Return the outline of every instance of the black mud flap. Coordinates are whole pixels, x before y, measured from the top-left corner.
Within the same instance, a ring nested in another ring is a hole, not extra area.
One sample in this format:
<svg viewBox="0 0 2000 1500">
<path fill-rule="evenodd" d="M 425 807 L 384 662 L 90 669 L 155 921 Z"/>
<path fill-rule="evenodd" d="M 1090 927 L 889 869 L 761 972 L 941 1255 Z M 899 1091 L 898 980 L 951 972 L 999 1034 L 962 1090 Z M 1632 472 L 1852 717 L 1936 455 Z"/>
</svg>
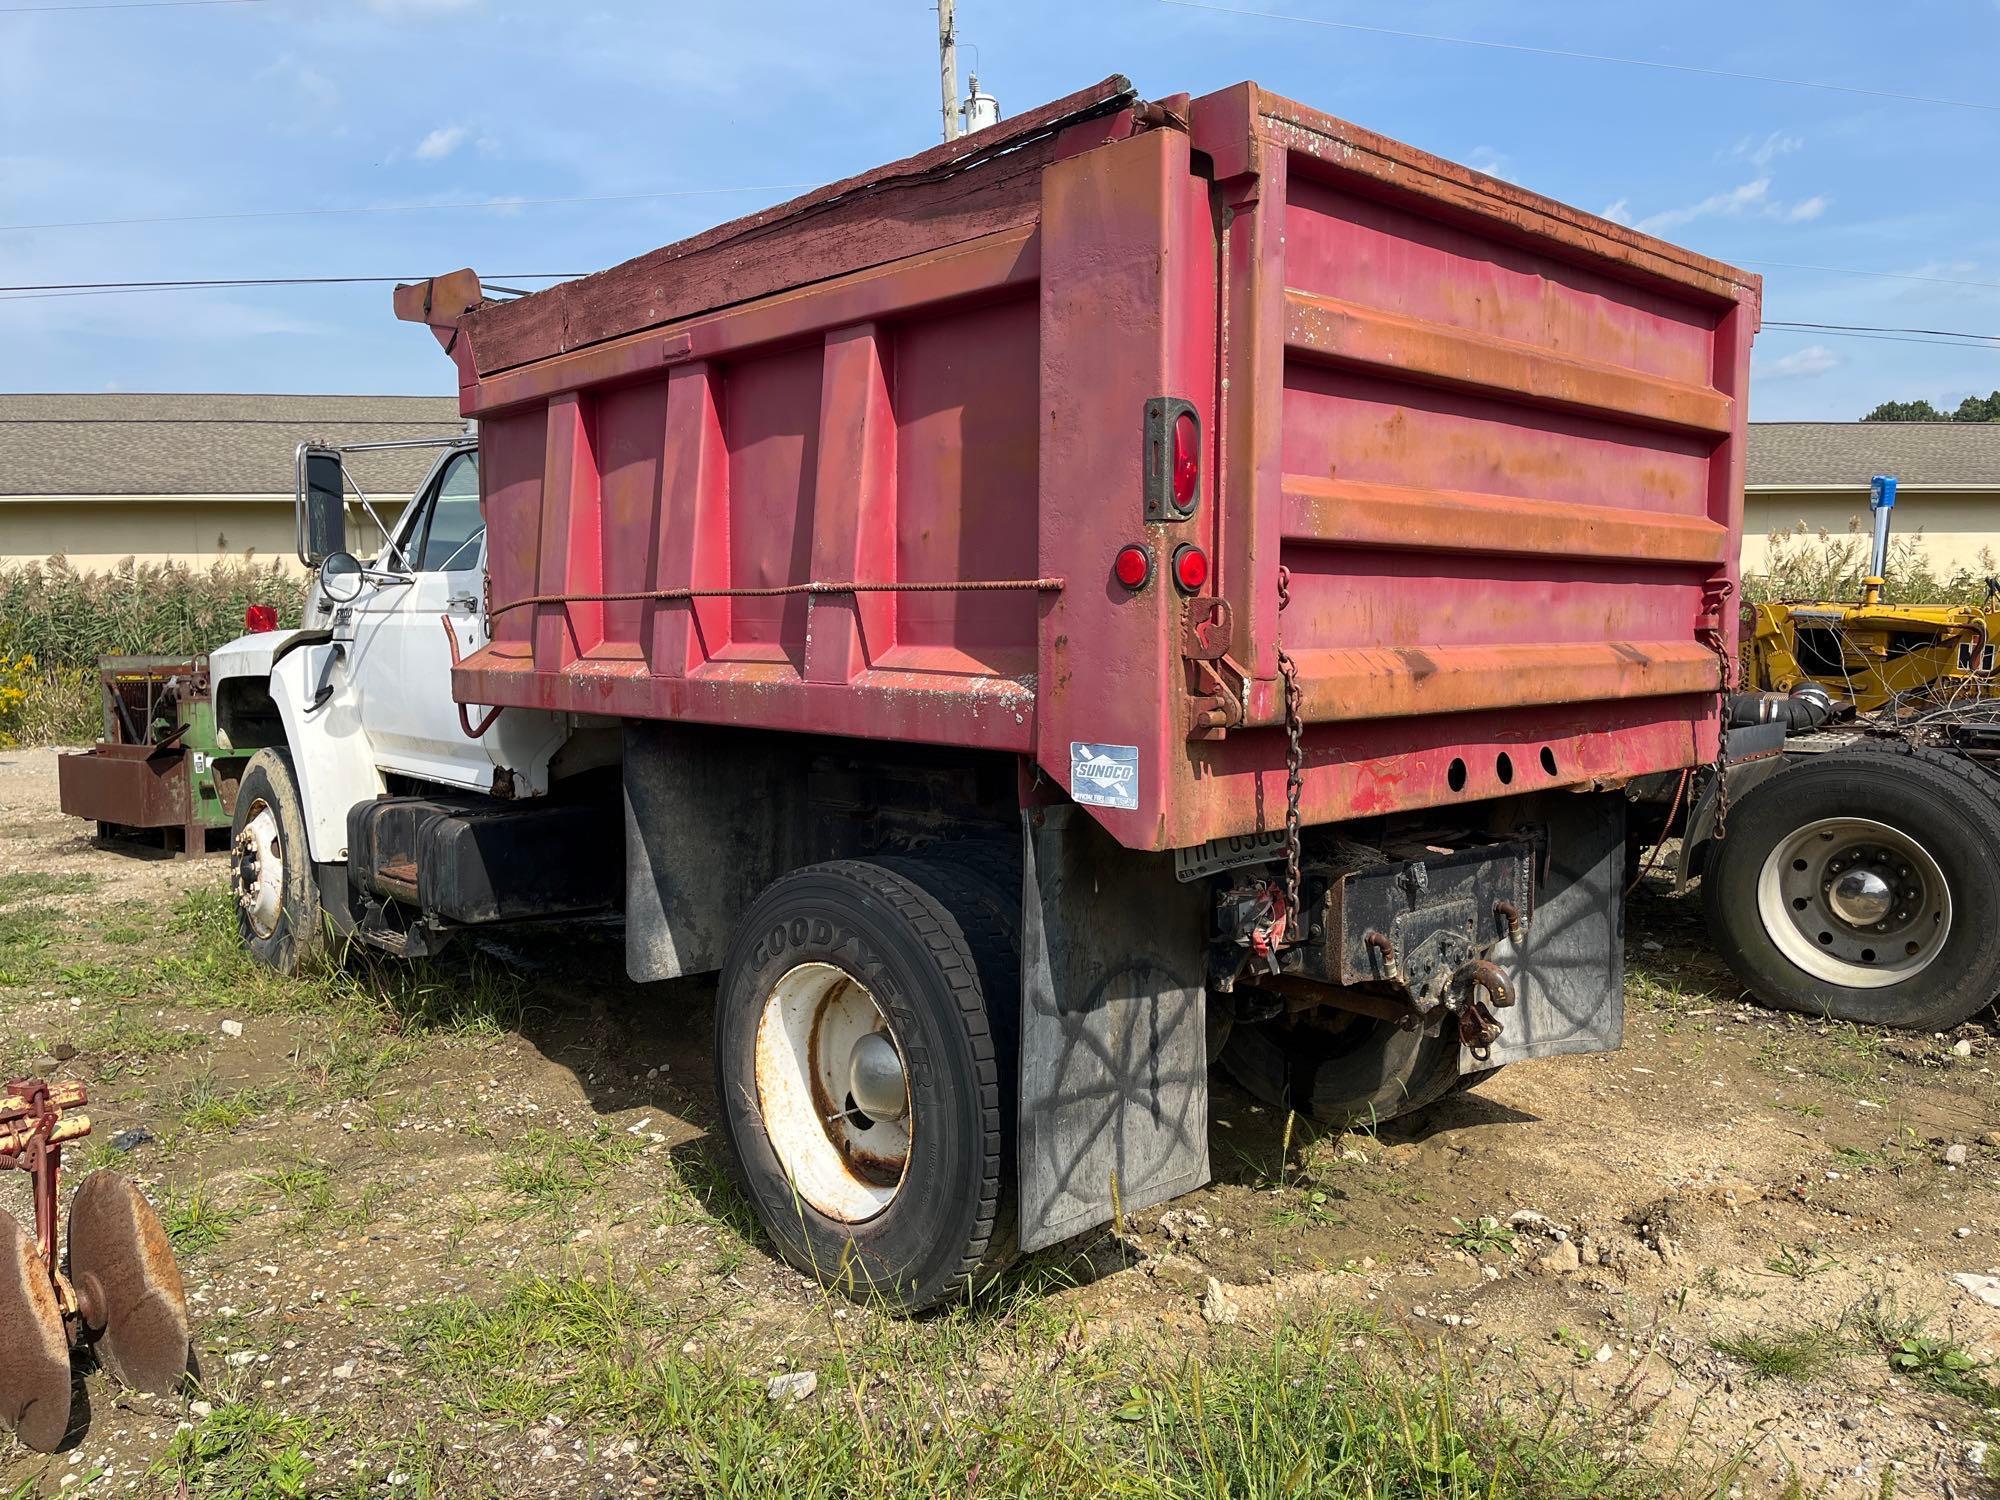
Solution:
<svg viewBox="0 0 2000 1500">
<path fill-rule="evenodd" d="M 1038 1249 L 1203 1185 L 1209 1180 L 1207 1063 L 1204 1018 L 1204 887 L 1175 880 L 1171 855 L 1125 851 L 1079 808 L 1064 805 L 1025 812 L 1018 1164 L 1021 1249 Z"/>
<path fill-rule="evenodd" d="M 1497 1012 L 1504 1029 L 1483 1060 L 1463 1050 L 1460 1070 L 1470 1072 L 1535 1057 L 1616 1049 L 1623 1040 L 1623 894 L 1626 803 L 1621 792 L 1587 794 L 1555 793 L 1541 798 L 1532 815 L 1548 830 L 1548 868 L 1535 897 L 1532 918 L 1520 944 L 1504 939 L 1490 954 L 1509 976 L 1517 1004 Z"/>
</svg>

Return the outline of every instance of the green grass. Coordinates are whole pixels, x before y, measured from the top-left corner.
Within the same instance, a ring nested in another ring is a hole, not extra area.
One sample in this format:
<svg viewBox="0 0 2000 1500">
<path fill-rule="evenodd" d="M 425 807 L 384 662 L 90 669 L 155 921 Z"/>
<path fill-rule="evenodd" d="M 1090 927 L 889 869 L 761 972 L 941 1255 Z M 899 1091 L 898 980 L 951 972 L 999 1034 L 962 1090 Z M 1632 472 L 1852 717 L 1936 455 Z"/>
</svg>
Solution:
<svg viewBox="0 0 2000 1500">
<path fill-rule="evenodd" d="M 1767 1333 L 1750 1331 L 1712 1340 L 1712 1348 L 1746 1366 L 1755 1378 L 1779 1378 L 1805 1383 L 1829 1371 L 1851 1350 L 1836 1331 L 1809 1325 L 1794 1329 Z"/>
<path fill-rule="evenodd" d="M 692 1356 L 681 1349 L 702 1331 L 687 1309 L 656 1304 L 645 1285 L 569 1273 L 517 1281 L 492 1302 L 453 1300 L 417 1310 L 404 1346 L 449 1407 L 520 1430 L 556 1412 L 602 1441 L 630 1436 L 673 1493 L 742 1496 L 1281 1496 L 1604 1497 L 1721 1493 L 1734 1468 L 1683 1472 L 1612 1452 L 1578 1410 L 1548 1409 L 1520 1396 L 1503 1412 L 1478 1376 L 1426 1348 L 1364 1332 L 1352 1316 L 1334 1313 L 1198 1346 L 1102 1343 L 1050 1362 L 1041 1325 L 1016 1348 L 1007 1322 L 973 1311 L 911 1322 L 851 1315 L 809 1346 L 819 1391 L 796 1406 L 767 1399 L 768 1363 L 736 1364 L 732 1340 L 701 1340 Z M 974 1364 L 967 1350 L 984 1339 L 990 1357 Z"/>
<path fill-rule="evenodd" d="M 1809 1245 L 1783 1246 L 1778 1254 L 1766 1259 L 1764 1268 L 1775 1274 L 1803 1281 L 1838 1267 L 1840 1263 L 1832 1259 L 1822 1257 Z"/>
<path fill-rule="evenodd" d="M 637 1139 L 613 1134 L 607 1127 L 597 1126 L 587 1133 L 551 1131 L 538 1128 L 526 1132 L 518 1146 L 501 1161 L 499 1184 L 517 1199 L 516 1214 L 566 1214 L 576 1203 L 604 1184 L 615 1169 L 632 1160 L 642 1148 Z"/>
<path fill-rule="evenodd" d="M 326 1424 L 280 1413 L 254 1403 L 231 1401 L 216 1405 L 211 1415 L 181 1429 L 152 1474 L 186 1486 L 183 1493 L 221 1500 L 302 1500 L 306 1495 L 324 1493 L 314 1482 L 317 1467 L 309 1451 L 326 1437 Z"/>
<path fill-rule="evenodd" d="M 83 893 L 95 889 L 100 882 L 97 876 L 83 872 L 53 873 L 30 871 L 0 875 L 0 906 L 8 905 L 28 897 L 58 896 Z"/>
<path fill-rule="evenodd" d="M 224 1206 L 202 1183 L 172 1191 L 155 1205 L 172 1247 L 178 1255 L 192 1255 L 211 1249 L 223 1242 L 244 1215 L 244 1210 Z"/>
<path fill-rule="evenodd" d="M 45 982 L 48 970 L 37 960 L 49 945 L 63 913 L 56 908 L 38 905 L 0 908 L 0 986 L 24 987 Z"/>
<path fill-rule="evenodd" d="M 183 1129 L 196 1134 L 233 1132 L 265 1114 L 273 1102 L 268 1091 L 256 1088 L 224 1089 L 211 1074 L 201 1074 L 182 1087 L 178 1103 L 178 1120 Z"/>
</svg>

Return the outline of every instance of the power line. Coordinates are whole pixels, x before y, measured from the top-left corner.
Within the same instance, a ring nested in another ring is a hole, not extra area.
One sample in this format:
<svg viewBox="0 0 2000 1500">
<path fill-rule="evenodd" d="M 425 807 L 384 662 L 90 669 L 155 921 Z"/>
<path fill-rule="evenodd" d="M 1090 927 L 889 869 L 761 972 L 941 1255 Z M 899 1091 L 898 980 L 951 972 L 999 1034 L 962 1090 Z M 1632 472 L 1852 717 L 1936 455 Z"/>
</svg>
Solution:
<svg viewBox="0 0 2000 1500">
<path fill-rule="evenodd" d="M 177 281 L 26 285 L 0 288 L 0 302 L 135 294 L 186 290 L 368 284 L 408 284 L 425 280 L 423 276 L 390 277 L 221 278 Z M 493 282 L 528 280 L 565 281 L 585 273 L 495 273 Z M 503 290 L 499 285 L 489 283 L 489 290 Z"/>
<path fill-rule="evenodd" d="M 309 285 L 318 284 L 407 283 L 422 281 L 426 277 L 350 276 L 322 277 L 234 278 L 34 284 L 0 286 L 0 293 L 93 290 L 146 290 L 150 289 Z M 569 280 L 588 273 L 495 273 L 509 280 Z"/>
<path fill-rule="evenodd" d="M 294 217 L 421 212 L 460 209 L 500 209 L 533 206 L 619 202 L 750 193 L 772 193 L 801 191 L 819 184 L 799 183 L 756 186 L 720 187 L 604 195 L 529 198 L 513 197 L 463 201 L 437 201 L 424 203 L 247 211 L 218 213 L 0 225 L 0 232 L 135 226 Z"/>
<path fill-rule="evenodd" d="M 1775 321 L 1765 326 L 1802 330 L 1834 332 L 1855 332 L 1911 334 L 1945 338 L 1976 340 L 1990 342 L 2000 341 L 2000 334 L 1985 334 L 1923 328 L 1874 325 L 1852 325 L 1824 323 Z"/>
<path fill-rule="evenodd" d="M 2000 290 L 2000 282 L 1994 282 L 1930 276 L 1911 273 L 1900 273 L 1782 261 L 1723 256 L 1722 259 L 1747 266 L 1759 266 L 1837 274 L 1986 289 Z"/>
<path fill-rule="evenodd" d="M 95 11 L 155 8 L 181 8 L 199 6 L 261 4 L 268 0 L 91 0 L 92 3 L 24 5 L 0 8 L 0 14 L 58 13 L 68 11 Z"/>
<path fill-rule="evenodd" d="M 1161 4 L 1242 17 L 1281 21 L 1346 31 L 1575 60 L 1609 63 L 1742 81 L 1755 82 L 1999 113 L 2000 105 L 1946 98 L 1652 60 L 1590 53 L 1493 40 L 1395 29 L 1381 26 L 1218 5 L 1201 0 L 1155 0 Z"/>
</svg>

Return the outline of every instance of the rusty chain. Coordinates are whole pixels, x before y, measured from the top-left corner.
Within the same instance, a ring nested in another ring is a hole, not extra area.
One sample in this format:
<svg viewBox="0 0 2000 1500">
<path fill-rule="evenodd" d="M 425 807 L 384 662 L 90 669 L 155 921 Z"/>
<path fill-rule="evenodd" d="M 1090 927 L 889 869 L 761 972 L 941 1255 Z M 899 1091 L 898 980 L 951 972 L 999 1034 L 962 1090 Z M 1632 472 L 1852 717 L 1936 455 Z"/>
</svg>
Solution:
<svg viewBox="0 0 2000 1500">
<path fill-rule="evenodd" d="M 1705 591 L 1705 602 L 1711 603 L 1716 621 L 1714 625 L 1701 627 L 1699 633 L 1718 660 L 1717 709 L 1717 746 L 1712 768 L 1716 781 L 1716 802 L 1713 838 L 1718 844 L 1726 838 L 1726 825 L 1729 808 L 1725 747 L 1729 713 L 1729 700 L 1735 684 L 1736 661 L 1728 643 L 1724 624 L 1728 602 L 1734 591 L 1733 583 L 1725 578 L 1712 581 Z"/>
<path fill-rule="evenodd" d="M 1286 759 L 1285 870 L 1286 923 L 1294 941 L 1303 940 L 1305 933 L 1300 909 L 1301 865 L 1300 804 L 1303 789 L 1302 694 L 1297 666 L 1279 643 L 1276 652 L 1277 665 L 1284 680 L 1284 706 L 1287 743 Z M 1290 604 L 1290 570 L 1280 564 L 1277 579 L 1279 610 L 1281 616 Z"/>
</svg>

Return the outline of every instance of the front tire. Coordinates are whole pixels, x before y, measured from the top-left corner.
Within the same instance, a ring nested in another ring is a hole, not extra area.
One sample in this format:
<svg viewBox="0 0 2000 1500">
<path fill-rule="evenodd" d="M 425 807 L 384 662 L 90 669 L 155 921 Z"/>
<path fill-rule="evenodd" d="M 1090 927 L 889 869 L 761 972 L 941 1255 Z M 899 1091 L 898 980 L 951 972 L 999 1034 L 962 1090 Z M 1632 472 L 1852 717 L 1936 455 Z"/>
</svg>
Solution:
<svg viewBox="0 0 2000 1500">
<path fill-rule="evenodd" d="M 1780 1008 L 1862 1024 L 1941 1030 L 1957 1025 L 1988 1005 L 2000 990 L 2000 806 L 1980 769 L 1952 757 L 1839 751 L 1807 758 L 1754 787 L 1730 809 L 1726 838 L 1710 847 L 1703 882 L 1704 909 L 1713 941 L 1741 982 L 1762 1002 Z"/>
<path fill-rule="evenodd" d="M 877 863 L 843 860 L 801 869 L 771 885 L 746 914 L 724 969 L 716 1010 L 716 1061 L 723 1128 L 758 1216 L 784 1259 L 831 1288 L 906 1314 L 977 1293 L 1013 1255 L 1012 1130 L 1014 957 L 973 882 L 911 859 Z"/>
<path fill-rule="evenodd" d="M 304 814 L 290 753 L 280 746 L 257 751 L 240 780 L 233 814 L 230 871 L 239 933 L 247 950 L 259 963 L 292 977 L 325 958 L 326 933 L 306 835 Z"/>
</svg>

